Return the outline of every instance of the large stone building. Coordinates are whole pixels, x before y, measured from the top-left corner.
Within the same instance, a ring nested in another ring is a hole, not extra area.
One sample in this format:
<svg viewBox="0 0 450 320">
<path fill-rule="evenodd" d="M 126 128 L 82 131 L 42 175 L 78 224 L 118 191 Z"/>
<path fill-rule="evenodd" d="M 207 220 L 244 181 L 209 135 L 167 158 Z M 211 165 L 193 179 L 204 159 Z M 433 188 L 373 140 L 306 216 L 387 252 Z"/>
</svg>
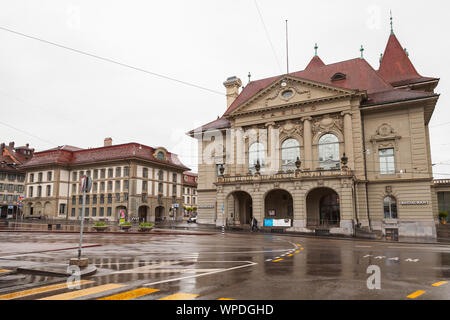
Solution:
<svg viewBox="0 0 450 320">
<path fill-rule="evenodd" d="M 34 149 L 30 149 L 28 144 L 25 146 L 15 147 L 15 142 L 10 142 L 7 146 L 4 142 L 0 146 L 0 218 L 15 218 L 17 214 L 21 213 L 19 201 L 24 195 L 25 181 L 25 175 L 22 169 L 18 169 L 20 165 L 25 163 L 33 157 Z"/>
<path fill-rule="evenodd" d="M 334 234 L 353 235 L 356 226 L 375 231 L 403 236 L 436 237 L 437 202 L 433 201 L 430 141 L 428 125 L 439 97 L 434 91 L 439 82 L 438 78 L 421 76 L 415 69 L 406 50 L 400 44 L 392 31 L 377 71 L 363 58 L 363 49 L 359 58 L 326 65 L 316 53 L 304 70 L 250 82 L 241 90 L 242 82 L 234 76 L 226 80 L 227 109 L 222 117 L 188 133 L 199 141 L 198 223 L 222 225 L 248 225 L 253 215 L 265 227 L 277 227 L 299 232 L 328 232 Z"/>
<path fill-rule="evenodd" d="M 175 219 L 182 219 L 181 209 L 172 209 L 177 202 L 179 208 L 182 204 L 182 175 L 188 168 L 181 163 L 177 155 L 169 152 L 164 147 L 154 148 L 136 143 L 112 145 L 112 138 L 106 138 L 103 147 L 88 149 L 82 149 L 66 145 L 35 153 L 33 159 L 21 167 L 26 174 L 25 184 L 26 197 L 24 201 L 24 211 L 25 217 L 44 217 L 59 219 L 80 219 L 82 207 L 82 194 L 80 190 L 80 179 L 83 175 L 92 176 L 92 189 L 86 196 L 86 210 L 85 217 L 95 220 L 117 221 L 123 211 L 129 221 L 133 216 L 141 221 L 154 221 L 170 219 L 175 211 Z"/>
</svg>

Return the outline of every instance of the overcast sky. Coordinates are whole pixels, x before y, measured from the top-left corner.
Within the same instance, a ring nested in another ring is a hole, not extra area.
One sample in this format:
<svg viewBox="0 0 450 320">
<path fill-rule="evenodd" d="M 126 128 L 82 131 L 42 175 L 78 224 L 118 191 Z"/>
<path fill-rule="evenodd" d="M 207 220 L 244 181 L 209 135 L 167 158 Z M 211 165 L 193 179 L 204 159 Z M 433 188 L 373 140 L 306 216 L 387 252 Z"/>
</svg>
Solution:
<svg viewBox="0 0 450 320">
<path fill-rule="evenodd" d="M 215 119 L 224 113 L 226 107 L 225 90 L 222 83 L 230 76 L 237 75 L 246 85 L 248 71 L 254 80 L 285 73 L 286 69 L 285 36 L 285 19 L 289 20 L 289 72 L 303 70 L 313 55 L 315 42 L 319 45 L 319 56 L 327 64 L 359 57 L 361 44 L 365 48 L 364 57 L 377 70 L 379 55 L 383 52 L 390 33 L 389 10 L 393 11 L 395 32 L 403 47 L 407 48 L 413 63 L 421 75 L 442 78 L 436 91 L 441 94 L 430 125 L 433 163 L 448 163 L 434 166 L 434 173 L 447 173 L 450 179 L 450 127 L 449 90 L 450 72 L 448 65 L 450 20 L 448 16 L 449 2 L 444 0 L 412 1 L 278 1 L 260 0 L 221 1 L 205 0 L 181 1 L 46 0 L 1 0 L 0 5 L 0 27 L 6 28 L 209 89 L 205 90 L 83 55 L 21 36 L 0 30 L 0 142 L 15 141 L 17 146 L 28 143 L 38 151 L 65 144 L 84 148 L 103 146 L 103 138 L 111 136 L 114 144 L 136 142 L 155 147 L 162 146 L 179 155 L 184 164 L 197 171 L 196 141 L 186 136 L 185 132 Z"/>
</svg>

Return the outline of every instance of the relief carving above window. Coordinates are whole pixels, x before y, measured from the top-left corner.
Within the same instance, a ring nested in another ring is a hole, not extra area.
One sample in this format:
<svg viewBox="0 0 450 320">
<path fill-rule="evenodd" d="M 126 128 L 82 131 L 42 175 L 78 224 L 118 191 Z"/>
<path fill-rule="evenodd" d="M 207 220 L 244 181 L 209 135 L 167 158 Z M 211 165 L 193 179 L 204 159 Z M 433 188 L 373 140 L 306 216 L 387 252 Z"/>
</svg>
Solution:
<svg viewBox="0 0 450 320">
<path fill-rule="evenodd" d="M 313 119 L 312 131 L 314 136 L 319 132 L 325 133 L 328 132 L 335 130 L 342 132 L 343 128 L 343 120 L 341 116 L 337 115 L 331 116 L 327 114 L 321 117 Z"/>
<path fill-rule="evenodd" d="M 376 131 L 375 135 L 372 135 L 371 140 L 372 142 L 386 140 L 397 140 L 401 138 L 389 124 L 385 123 L 384 123 L 378 127 Z"/>
</svg>

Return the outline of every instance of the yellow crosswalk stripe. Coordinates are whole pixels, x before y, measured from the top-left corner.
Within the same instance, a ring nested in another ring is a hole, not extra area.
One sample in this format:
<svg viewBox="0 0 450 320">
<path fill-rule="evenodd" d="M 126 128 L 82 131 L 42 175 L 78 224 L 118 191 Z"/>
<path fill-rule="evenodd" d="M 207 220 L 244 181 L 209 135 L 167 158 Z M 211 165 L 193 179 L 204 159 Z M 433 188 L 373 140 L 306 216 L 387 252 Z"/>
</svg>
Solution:
<svg viewBox="0 0 450 320">
<path fill-rule="evenodd" d="M 281 258 L 279 259 L 273 260 L 273 262 L 276 262 L 284 260 Z"/>
<path fill-rule="evenodd" d="M 224 298 L 220 298 L 218 299 L 216 300 L 234 300 L 236 299 Z"/>
<path fill-rule="evenodd" d="M 296 253 L 300 253 L 300 251 L 298 250 L 296 251 L 294 252 Z"/>
<path fill-rule="evenodd" d="M 189 300 L 193 299 L 199 295 L 197 294 L 180 293 L 182 292 L 171 295 L 165 297 L 158 300 Z"/>
<path fill-rule="evenodd" d="M 425 291 L 419 290 L 407 296 L 407 298 L 413 299 L 425 293 Z"/>
<path fill-rule="evenodd" d="M 86 296 L 93 294 L 98 293 L 109 290 L 120 288 L 126 286 L 123 284 L 104 284 L 106 285 L 102 285 L 89 288 L 65 293 L 47 297 L 39 300 L 68 300 Z"/>
<path fill-rule="evenodd" d="M 24 297 L 37 294 L 61 289 L 65 289 L 68 288 L 67 284 L 66 282 L 58 284 L 52 285 L 37 288 L 29 289 L 12 293 L 1 295 L 0 296 L 0 300 L 7 300 Z M 86 280 L 82 280 L 79 282 L 75 282 L 70 285 L 83 285 L 95 282 L 93 281 Z"/>
<path fill-rule="evenodd" d="M 293 256 L 293 254 L 288 254 L 287 257 L 289 257 Z"/>
<path fill-rule="evenodd" d="M 99 300 L 128 300 L 136 298 L 153 293 L 159 291 L 159 289 L 145 288 L 140 288 L 138 289 L 132 290 L 102 298 L 98 299 Z"/>
<path fill-rule="evenodd" d="M 432 286 L 436 287 L 449 283 L 446 281 L 442 281 L 432 284 Z"/>
<path fill-rule="evenodd" d="M 4 269 L 0 269 L 0 273 L 4 273 L 12 271 L 10 270 Z"/>
</svg>

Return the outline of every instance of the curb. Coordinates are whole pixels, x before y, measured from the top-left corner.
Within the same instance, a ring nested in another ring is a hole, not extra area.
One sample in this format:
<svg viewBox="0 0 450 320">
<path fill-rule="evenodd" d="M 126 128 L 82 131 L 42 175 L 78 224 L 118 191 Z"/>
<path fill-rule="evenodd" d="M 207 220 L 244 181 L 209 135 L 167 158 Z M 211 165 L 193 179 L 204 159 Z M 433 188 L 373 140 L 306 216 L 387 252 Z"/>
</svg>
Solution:
<svg viewBox="0 0 450 320">
<path fill-rule="evenodd" d="M 166 231 L 144 232 L 128 232 L 104 231 L 100 232 L 94 231 L 83 231 L 83 234 L 110 234 L 133 235 L 212 235 L 216 233 L 198 232 L 174 232 Z M 51 233 L 74 234 L 79 234 L 79 231 L 62 231 L 54 230 L 56 231 L 32 230 L 0 230 L 0 232 L 10 232 L 33 233 Z"/>
</svg>

